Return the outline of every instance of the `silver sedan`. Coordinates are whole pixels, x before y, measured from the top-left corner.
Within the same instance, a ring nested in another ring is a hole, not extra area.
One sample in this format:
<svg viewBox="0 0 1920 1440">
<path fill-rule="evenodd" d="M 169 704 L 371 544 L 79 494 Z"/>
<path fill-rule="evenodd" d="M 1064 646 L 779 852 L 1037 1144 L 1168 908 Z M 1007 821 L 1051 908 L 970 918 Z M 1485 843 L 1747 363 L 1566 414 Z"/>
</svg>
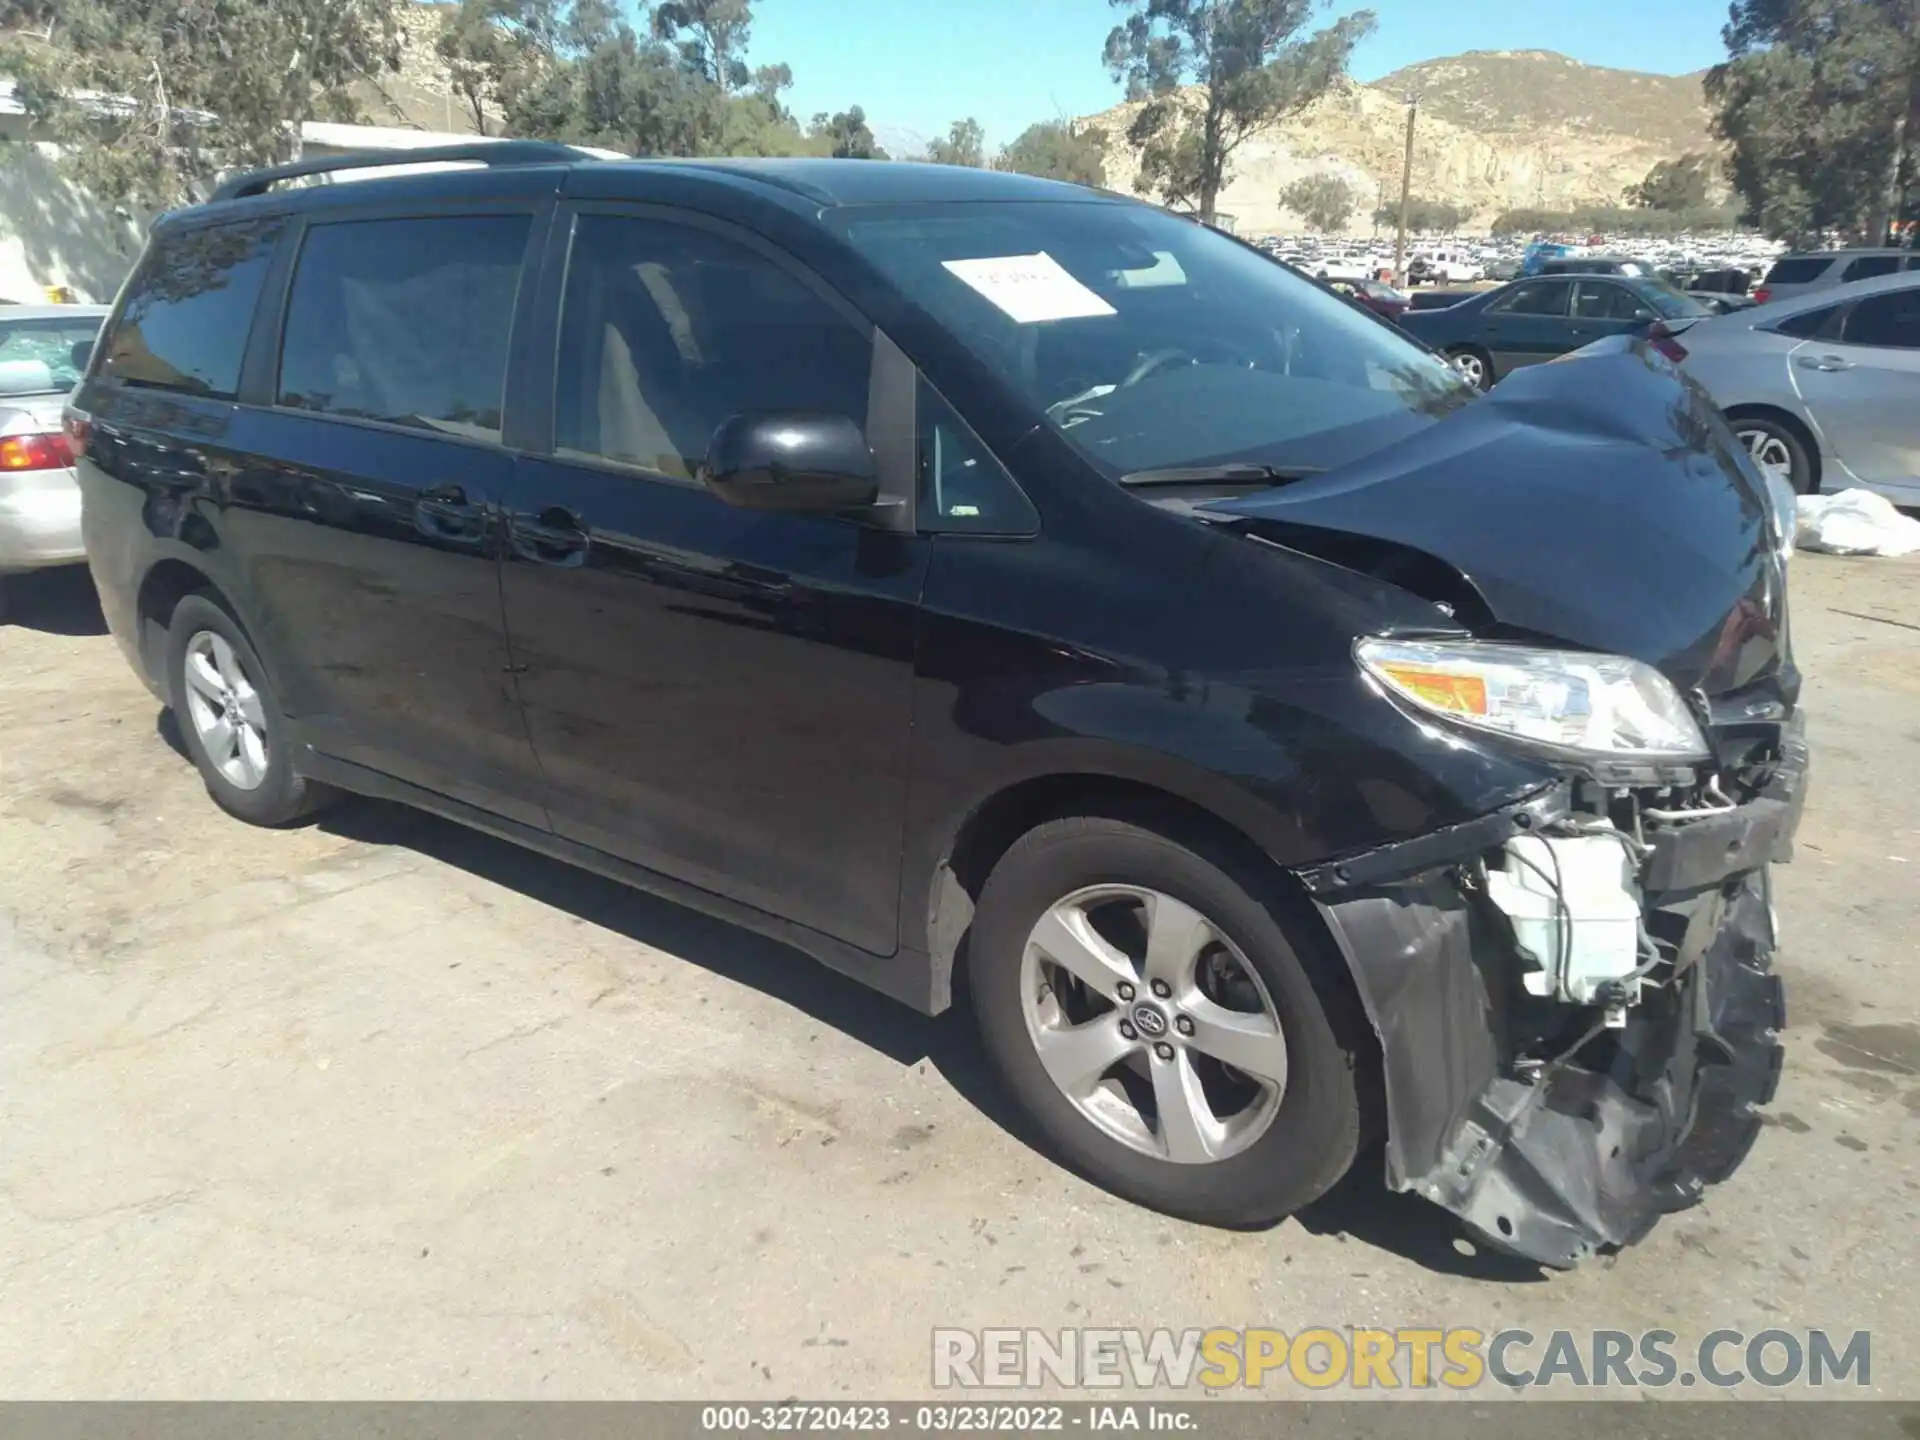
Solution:
<svg viewBox="0 0 1920 1440">
<path fill-rule="evenodd" d="M 61 418 L 66 398 L 84 370 L 107 308 L 98 306 L 21 306 L 0 307 L 0 574 L 84 560 L 80 528 L 80 498 Z"/>
<path fill-rule="evenodd" d="M 1803 494 L 1863 486 L 1901 505 L 1920 505 L 1920 273 L 1904 273 L 1832 288 L 1697 323 L 1683 332 L 1681 368 L 1705 386 L 1759 466 Z"/>
</svg>

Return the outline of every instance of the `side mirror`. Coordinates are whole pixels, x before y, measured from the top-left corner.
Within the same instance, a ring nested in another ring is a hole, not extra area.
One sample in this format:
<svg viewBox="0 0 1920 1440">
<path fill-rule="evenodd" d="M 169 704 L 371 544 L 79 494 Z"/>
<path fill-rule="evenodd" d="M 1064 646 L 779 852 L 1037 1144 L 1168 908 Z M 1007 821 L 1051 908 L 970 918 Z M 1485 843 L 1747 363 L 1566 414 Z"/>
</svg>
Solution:
<svg viewBox="0 0 1920 1440">
<path fill-rule="evenodd" d="M 45 362 L 37 360 L 0 361 L 0 395 L 23 395 L 55 392 L 58 387 L 54 385 L 51 369 Z"/>
<path fill-rule="evenodd" d="M 874 505 L 878 497 L 878 475 L 874 457 L 859 425 L 844 415 L 809 412 L 768 412 L 735 413 L 720 424 L 710 443 L 699 477 L 706 487 L 731 506 L 794 513 L 832 513 Z"/>
</svg>

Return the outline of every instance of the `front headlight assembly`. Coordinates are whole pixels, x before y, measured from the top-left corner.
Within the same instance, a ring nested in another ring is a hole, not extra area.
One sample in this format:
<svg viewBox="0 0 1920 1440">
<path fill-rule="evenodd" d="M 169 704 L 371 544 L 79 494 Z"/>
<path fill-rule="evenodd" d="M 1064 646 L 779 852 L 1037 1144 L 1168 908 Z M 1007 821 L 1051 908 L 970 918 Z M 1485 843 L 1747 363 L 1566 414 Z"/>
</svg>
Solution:
<svg viewBox="0 0 1920 1440">
<path fill-rule="evenodd" d="M 1476 641 L 1399 641 L 1364 638 L 1355 647 L 1362 670 L 1393 695 L 1421 711 L 1467 729 L 1506 737 L 1528 748 L 1574 759 L 1667 765 L 1703 760 L 1710 753 L 1702 732 L 1678 690 L 1655 669 L 1627 657 Z"/>
</svg>

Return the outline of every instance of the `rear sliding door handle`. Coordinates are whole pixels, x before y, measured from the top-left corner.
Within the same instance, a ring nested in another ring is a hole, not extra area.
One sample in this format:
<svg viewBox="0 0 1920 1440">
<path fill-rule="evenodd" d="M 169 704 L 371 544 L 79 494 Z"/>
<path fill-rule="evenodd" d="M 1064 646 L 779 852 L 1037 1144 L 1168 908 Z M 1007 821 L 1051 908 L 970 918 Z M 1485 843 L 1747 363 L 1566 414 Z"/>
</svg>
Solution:
<svg viewBox="0 0 1920 1440">
<path fill-rule="evenodd" d="M 567 568 L 584 565 L 590 545 L 590 534 L 581 516 L 566 507 L 550 506 L 533 515 L 515 514 L 510 523 L 512 549 L 522 558 L 535 563 Z"/>
</svg>

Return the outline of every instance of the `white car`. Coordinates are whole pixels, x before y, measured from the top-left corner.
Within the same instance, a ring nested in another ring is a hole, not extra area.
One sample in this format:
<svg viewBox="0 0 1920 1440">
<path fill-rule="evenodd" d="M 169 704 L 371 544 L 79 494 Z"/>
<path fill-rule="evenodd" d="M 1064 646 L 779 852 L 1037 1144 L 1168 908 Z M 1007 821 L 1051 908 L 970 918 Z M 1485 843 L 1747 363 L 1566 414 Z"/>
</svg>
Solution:
<svg viewBox="0 0 1920 1440">
<path fill-rule="evenodd" d="M 1915 400 L 1920 397 L 1920 273 L 1904 273 L 1820 290 L 1700 322 L 1678 333 L 1681 368 L 1706 388 L 1756 462 L 1764 470 L 1802 494 L 1861 486 L 1904 506 L 1920 505 L 1920 427 L 1914 420 Z"/>
<path fill-rule="evenodd" d="M 100 306 L 39 306 L 0 307 L 0 582 L 13 573 L 84 561 L 80 496 L 61 419 L 66 397 L 81 377 L 108 308 Z M 0 591 L 0 614 L 4 609 L 4 593 Z"/>
<path fill-rule="evenodd" d="M 1485 268 L 1474 255 L 1465 250 L 1444 248 L 1422 252 L 1419 257 L 1426 260 L 1428 276 L 1437 283 L 1454 284 L 1475 282 L 1485 278 Z"/>
</svg>

